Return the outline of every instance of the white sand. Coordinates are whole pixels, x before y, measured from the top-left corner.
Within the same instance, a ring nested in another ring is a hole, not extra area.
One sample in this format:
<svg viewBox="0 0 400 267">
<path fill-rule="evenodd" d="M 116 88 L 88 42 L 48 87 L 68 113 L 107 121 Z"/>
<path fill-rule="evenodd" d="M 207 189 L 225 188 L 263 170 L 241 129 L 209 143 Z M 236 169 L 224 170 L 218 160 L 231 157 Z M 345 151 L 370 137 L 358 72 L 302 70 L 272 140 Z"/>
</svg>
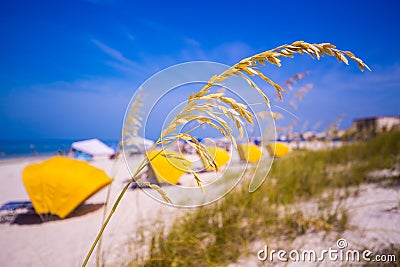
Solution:
<svg viewBox="0 0 400 267">
<path fill-rule="evenodd" d="M 100 227 L 103 213 L 103 207 L 85 215 L 46 223 L 30 225 L 0 224 L 0 266 L 80 266 L 93 241 Z M 157 220 L 169 222 L 179 213 L 179 209 L 166 206 L 152 199 L 140 190 L 128 190 L 107 228 L 104 236 L 103 247 L 105 261 L 117 266 L 130 258 L 130 253 L 134 253 L 132 249 L 133 244 L 131 240 L 136 238 L 135 231 L 140 226 L 149 226 L 154 229 L 156 225 L 151 225 Z M 43 158 L 25 158 L 0 161 L 0 204 L 10 201 L 20 201 L 29 199 L 22 182 L 21 176 L 23 168 L 29 164 L 43 160 Z M 112 185 L 111 198 L 113 203 L 124 184 L 123 182 L 129 178 L 129 173 L 122 161 L 120 161 L 118 172 Z M 91 164 L 105 170 L 110 176 L 115 162 L 110 160 L 91 161 Z M 89 199 L 86 203 L 101 203 L 105 202 L 107 192 L 106 188 Z M 94 266 L 95 254 L 89 265 Z M 147 249 L 142 247 L 142 251 L 134 250 L 141 253 Z"/>
<path fill-rule="evenodd" d="M 0 224 L 0 266 L 80 266 L 84 259 L 101 226 L 103 211 L 103 207 L 84 215 L 61 220 L 32 225 Z M 189 210 L 186 209 L 170 207 L 155 200 L 139 189 L 128 190 L 111 220 L 103 236 L 103 258 L 108 266 L 119 266 L 134 258 L 137 252 L 142 258 L 148 251 L 146 244 L 137 242 L 142 238 L 135 233 L 139 229 L 149 229 L 144 231 L 148 238 L 151 230 L 153 231 L 164 225 L 168 227 L 177 215 Z M 22 178 L 22 171 L 27 165 L 47 159 L 43 157 L 33 158 L 12 159 L 0 161 L 0 204 L 12 201 L 29 201 L 29 197 L 23 185 Z M 116 162 L 111 160 L 101 159 L 89 163 L 103 170 L 110 176 L 116 179 L 112 182 L 109 210 L 129 178 L 131 178 L 123 158 Z M 191 192 L 184 194 L 175 187 L 162 187 L 168 196 L 180 203 L 188 203 L 193 200 L 197 203 Z M 85 204 L 97 204 L 105 202 L 108 188 L 104 188 L 85 202 Z M 180 181 L 185 187 L 192 187 L 201 192 L 191 175 L 185 174 Z M 205 185 L 216 180 L 215 173 L 202 173 L 201 178 Z M 133 167 L 139 163 L 141 159 L 139 155 L 137 158 L 129 158 L 129 164 Z M 95 252 L 91 259 L 89 266 L 95 266 Z M 216 185 L 217 195 L 220 186 Z M 235 162 L 240 160 L 235 158 Z"/>
<path fill-rule="evenodd" d="M 341 207 L 346 210 L 349 217 L 348 228 L 342 234 L 334 231 L 328 232 L 319 231 L 319 232 L 310 231 L 303 235 L 298 236 L 295 240 L 277 240 L 268 242 L 264 240 L 258 240 L 250 244 L 250 250 L 255 252 L 250 255 L 245 255 L 239 258 L 236 262 L 229 265 L 229 267 L 250 266 L 327 266 L 341 266 L 344 262 L 336 261 L 331 261 L 327 256 L 323 262 L 314 262 L 304 261 L 296 262 L 292 261 L 284 262 L 279 261 L 275 255 L 273 263 L 268 260 L 261 262 L 257 257 L 257 252 L 266 245 L 272 250 L 286 249 L 288 253 L 293 249 L 300 251 L 305 250 L 314 250 L 319 257 L 322 250 L 334 249 L 338 249 L 336 242 L 339 238 L 343 238 L 348 242 L 348 247 L 343 251 L 352 250 L 357 250 L 362 251 L 366 249 L 371 251 L 375 254 L 381 254 L 382 249 L 386 249 L 393 245 L 398 248 L 400 245 L 400 211 L 399 207 L 400 199 L 400 188 L 397 186 L 387 187 L 377 184 L 362 184 L 358 189 L 358 196 L 351 196 L 344 200 Z M 312 200 L 305 203 L 298 203 L 295 207 L 309 215 L 318 215 L 318 206 L 316 202 Z M 355 262 L 344 263 L 345 266 L 359 266 L 362 264 Z M 400 259 L 396 259 L 398 264 Z M 353 190 L 357 190 L 354 186 Z"/>
<path fill-rule="evenodd" d="M 29 225 L 20 225 L 0 224 L 0 266 L 80 266 L 94 239 L 101 225 L 103 210 L 102 208 L 85 215 L 41 224 Z M 134 258 L 135 254 L 143 255 L 148 251 L 144 243 L 135 248 L 133 240 L 140 240 L 135 231 L 142 226 L 150 230 L 157 229 L 161 224 L 170 225 L 174 218 L 186 210 L 166 206 L 154 200 L 140 190 L 128 190 L 120 205 L 105 232 L 103 246 L 103 257 L 108 266 L 119 266 Z M 362 185 L 358 196 L 347 199 L 345 203 L 347 208 L 354 207 L 354 213 L 350 213 L 350 225 L 355 227 L 341 234 L 354 248 L 367 247 L 375 251 L 380 248 L 392 244 L 400 245 L 400 233 L 398 229 L 400 222 L 400 215 L 398 207 L 400 192 L 399 187 L 391 188 L 384 188 L 374 185 Z M 30 200 L 22 183 L 21 175 L 23 168 L 29 164 L 43 160 L 43 158 L 24 158 L 24 159 L 0 161 L 0 204 L 10 201 Z M 338 237 L 335 233 L 324 238 L 320 233 L 310 233 L 297 239 L 291 244 L 286 244 L 292 248 L 325 248 L 331 246 Z M 121 160 L 112 186 L 111 199 L 113 203 L 130 174 Z M 91 161 L 91 164 L 105 170 L 110 176 L 115 162 L 110 160 Z M 233 266 L 257 266 L 261 263 L 254 256 L 241 258 Z M 85 203 L 103 203 L 106 198 L 107 188 L 102 190 Z M 262 239 L 252 245 L 257 252 L 265 243 Z M 89 266 L 94 266 L 95 253 L 91 259 Z"/>
</svg>

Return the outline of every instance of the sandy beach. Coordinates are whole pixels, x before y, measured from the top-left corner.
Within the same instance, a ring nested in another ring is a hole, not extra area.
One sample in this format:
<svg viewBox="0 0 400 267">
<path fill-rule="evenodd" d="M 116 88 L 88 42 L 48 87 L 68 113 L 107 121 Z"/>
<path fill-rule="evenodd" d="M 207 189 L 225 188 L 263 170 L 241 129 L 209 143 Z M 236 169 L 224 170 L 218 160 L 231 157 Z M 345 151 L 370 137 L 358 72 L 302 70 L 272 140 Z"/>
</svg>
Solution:
<svg viewBox="0 0 400 267">
<path fill-rule="evenodd" d="M 0 262 L 2 266 L 80 266 L 84 259 L 101 226 L 105 201 L 107 196 L 108 186 L 91 197 L 64 220 L 34 223 L 0 223 Z M 141 229 L 141 233 L 150 234 L 146 229 L 154 230 L 162 226 L 169 226 L 177 215 L 188 210 L 169 206 L 156 201 L 143 190 L 138 189 L 129 189 L 123 198 L 116 212 L 113 216 L 103 236 L 102 257 L 106 265 L 119 266 L 136 257 L 141 257 L 148 252 L 147 245 L 143 242 L 142 237 L 137 235 L 136 230 Z M 50 158 L 41 156 L 39 157 L 30 157 L 6 159 L 0 161 L 0 203 L 4 204 L 11 201 L 30 201 L 22 181 L 22 170 L 30 164 L 40 162 Z M 103 170 L 114 179 L 111 185 L 109 210 L 131 175 L 122 156 L 117 160 L 99 159 L 88 162 L 94 166 Z M 176 188 L 167 186 L 162 188 L 172 199 L 186 203 L 192 196 L 190 192 L 185 195 L 178 192 Z M 201 192 L 190 174 L 184 174 L 179 182 L 186 187 L 194 187 Z M 210 172 L 200 174 L 201 178 L 205 185 L 217 180 L 222 171 L 217 174 Z M 128 159 L 130 166 L 138 165 L 143 156 L 137 155 Z M 231 162 L 237 166 L 245 167 L 239 163 L 238 155 L 234 155 Z M 190 160 L 199 163 L 198 155 L 189 155 Z M 95 252 L 90 259 L 89 266 L 95 265 Z M 140 242 L 140 247 L 134 247 Z"/>
<path fill-rule="evenodd" d="M 107 198 L 107 187 L 90 198 L 67 219 L 33 224 L 14 224 L 4 223 L 0 224 L 0 262 L 2 266 L 80 266 L 86 255 L 100 228 L 103 214 L 103 204 Z M 135 232 L 139 229 L 146 235 L 162 226 L 168 227 L 176 216 L 188 210 L 166 206 L 148 196 L 144 191 L 137 189 L 129 189 L 124 197 L 103 236 L 103 249 L 102 258 L 106 266 L 120 266 L 148 252 L 148 248 L 142 237 Z M 349 210 L 351 228 L 342 234 L 357 248 L 367 247 L 376 250 L 389 244 L 400 245 L 400 233 L 397 228 L 400 222 L 400 214 L 398 208 L 400 187 L 384 187 L 371 184 L 367 184 L 360 187 L 357 194 L 349 198 L 342 204 Z M 27 165 L 44 160 L 44 157 L 32 158 L 9 159 L 0 161 L 0 204 L 12 201 L 30 201 L 23 185 L 21 177 L 22 171 Z M 110 203 L 114 202 L 130 175 L 123 159 L 117 161 L 104 159 L 89 162 L 94 166 L 104 170 L 110 176 L 115 178 L 111 186 Z M 317 232 L 299 237 L 290 244 L 285 243 L 280 245 L 290 247 L 323 248 L 332 245 L 338 237 L 333 233 L 327 236 Z M 241 257 L 231 266 L 258 266 L 258 260 L 254 257 Z M 311 212 L 317 207 L 312 201 L 299 205 Z M 260 240 L 251 245 L 256 252 L 264 241 Z M 95 266 L 95 252 L 90 261 L 88 266 Z M 191 181 L 190 177 L 183 177 L 183 180 Z M 140 158 L 132 160 L 139 162 Z M 164 188 L 168 194 L 169 188 Z"/>
<path fill-rule="evenodd" d="M 101 225 L 103 213 L 102 207 L 80 216 L 38 224 L 22 225 L 4 223 L 0 225 L 0 262 L 2 266 L 80 266 L 93 241 Z M 129 253 L 133 253 L 131 241 L 136 238 L 135 231 L 140 226 L 152 225 L 156 220 L 168 224 L 179 210 L 160 203 L 151 198 L 142 191 L 137 190 L 128 190 L 105 232 L 103 242 L 103 258 L 106 263 L 113 264 L 117 266 L 130 259 Z M 21 176 L 23 168 L 32 163 L 41 161 L 45 158 L 37 158 L 9 159 L 0 161 L 0 203 L 5 203 L 11 201 L 30 201 L 22 182 Z M 105 160 L 91 161 L 91 164 L 107 172 L 110 177 L 117 168 L 117 174 L 111 188 L 111 202 L 113 202 L 123 186 L 125 181 L 129 178 L 129 173 L 122 160 L 117 161 Z M 105 188 L 85 202 L 87 208 L 94 204 L 100 204 L 105 202 L 108 188 Z M 95 256 L 93 256 L 89 265 L 93 265 Z M 85 207 L 80 207 L 81 212 L 85 213 Z"/>
</svg>

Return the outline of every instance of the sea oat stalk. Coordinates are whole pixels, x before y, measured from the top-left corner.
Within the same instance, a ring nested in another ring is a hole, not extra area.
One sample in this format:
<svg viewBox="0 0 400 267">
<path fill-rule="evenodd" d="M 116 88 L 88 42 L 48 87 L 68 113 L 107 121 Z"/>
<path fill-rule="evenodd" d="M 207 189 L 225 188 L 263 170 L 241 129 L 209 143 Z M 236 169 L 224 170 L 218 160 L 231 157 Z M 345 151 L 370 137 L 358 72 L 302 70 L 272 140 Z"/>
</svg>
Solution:
<svg viewBox="0 0 400 267">
<path fill-rule="evenodd" d="M 335 46 L 329 43 L 313 44 L 302 41 L 297 41 L 289 45 L 283 45 L 271 50 L 266 51 L 244 59 L 239 62 L 220 74 L 212 77 L 202 89 L 196 93 L 192 93 L 187 102 L 187 104 L 181 111 L 163 131 L 150 150 L 154 150 L 157 145 L 166 144 L 170 144 L 180 139 L 186 141 L 195 148 L 199 155 L 213 168 L 217 171 L 217 166 L 207 149 L 188 133 L 184 134 L 172 134 L 179 125 L 183 125 L 192 120 L 204 123 L 216 129 L 229 139 L 236 147 L 236 142 L 232 135 L 226 119 L 214 115 L 215 111 L 224 113 L 226 118 L 235 122 L 236 127 L 242 132 L 243 124 L 241 121 L 244 119 L 251 123 L 253 114 L 247 110 L 247 106 L 244 105 L 231 98 L 225 96 L 223 92 L 211 93 L 210 88 L 214 86 L 218 86 L 226 79 L 232 76 L 237 76 L 242 78 L 263 97 L 267 104 L 270 104 L 269 97 L 252 81 L 250 77 L 257 76 L 273 86 L 281 100 L 284 89 L 261 72 L 257 67 L 264 66 L 267 62 L 281 67 L 281 58 L 292 57 L 296 54 L 307 54 L 313 58 L 319 59 L 325 55 L 336 57 L 338 61 L 348 64 L 348 58 L 356 62 L 361 71 L 368 67 L 362 60 L 358 58 L 351 52 L 338 50 Z M 149 164 L 149 159 L 145 158 L 132 176 L 119 195 L 98 234 L 82 265 L 86 265 L 95 247 L 126 191 L 136 178 L 139 172 Z M 210 120 L 206 120 L 198 116 L 193 112 L 203 112 L 218 121 L 220 125 L 215 124 Z M 153 188 L 165 197 L 162 190 L 153 186 Z M 197 182 L 199 179 L 194 173 L 189 170 L 193 175 Z M 214 106 L 216 100 L 222 105 Z M 136 124 L 140 121 L 134 121 Z"/>
</svg>

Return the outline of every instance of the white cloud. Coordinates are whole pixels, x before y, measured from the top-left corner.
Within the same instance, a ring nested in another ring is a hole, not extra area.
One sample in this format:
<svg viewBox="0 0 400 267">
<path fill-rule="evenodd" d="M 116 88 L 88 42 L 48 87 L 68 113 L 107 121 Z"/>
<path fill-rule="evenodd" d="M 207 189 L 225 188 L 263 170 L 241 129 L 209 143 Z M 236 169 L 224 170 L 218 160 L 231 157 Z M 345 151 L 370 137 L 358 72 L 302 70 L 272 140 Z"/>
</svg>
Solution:
<svg viewBox="0 0 400 267">
<path fill-rule="evenodd" d="M 46 84 L 41 84 L 35 85 L 24 91 L 31 91 L 46 94 L 50 92 L 56 91 L 77 92 L 87 92 L 96 94 L 117 95 L 123 94 L 124 95 L 134 92 L 139 85 L 138 82 L 128 78 L 118 78 L 96 77 L 91 77 L 86 79 L 80 79 L 73 81 L 69 82 L 65 81 L 57 81 L 52 83 Z"/>
<path fill-rule="evenodd" d="M 111 57 L 114 61 L 113 62 L 109 62 L 108 64 L 113 67 L 124 72 L 132 73 L 139 72 L 139 73 L 145 71 L 145 67 L 127 58 L 119 51 L 103 43 L 96 39 L 94 39 L 90 40 L 106 54 Z"/>
<path fill-rule="evenodd" d="M 195 47 L 200 47 L 201 43 L 196 40 L 191 38 L 184 38 L 184 41 L 187 45 Z"/>
<path fill-rule="evenodd" d="M 203 49 L 199 43 L 192 39 L 185 39 L 186 46 L 179 54 L 180 59 L 186 61 L 196 60 L 200 60 L 213 61 L 226 64 L 233 64 L 237 62 L 243 58 L 249 56 L 254 51 L 251 47 L 244 43 L 239 41 L 225 43 L 218 46 L 212 49 Z"/>
<path fill-rule="evenodd" d="M 121 52 L 108 46 L 101 42 L 95 39 L 92 39 L 92 42 L 97 46 L 105 53 L 115 59 L 122 63 L 129 65 L 134 65 L 136 64 L 132 61 L 124 57 Z"/>
</svg>

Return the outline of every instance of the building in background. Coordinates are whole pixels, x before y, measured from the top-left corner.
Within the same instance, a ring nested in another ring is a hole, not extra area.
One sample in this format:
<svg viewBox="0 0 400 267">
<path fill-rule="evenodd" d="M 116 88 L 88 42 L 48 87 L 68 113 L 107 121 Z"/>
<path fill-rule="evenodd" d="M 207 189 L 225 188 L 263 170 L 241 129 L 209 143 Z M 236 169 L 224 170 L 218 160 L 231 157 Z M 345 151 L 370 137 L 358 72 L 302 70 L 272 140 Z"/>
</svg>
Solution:
<svg viewBox="0 0 400 267">
<path fill-rule="evenodd" d="M 374 117 L 355 119 L 353 125 L 355 129 L 359 132 L 370 133 L 377 133 L 389 131 L 395 128 L 399 128 L 400 126 L 400 117 L 398 116 L 376 116 L 378 117 Z"/>
</svg>

